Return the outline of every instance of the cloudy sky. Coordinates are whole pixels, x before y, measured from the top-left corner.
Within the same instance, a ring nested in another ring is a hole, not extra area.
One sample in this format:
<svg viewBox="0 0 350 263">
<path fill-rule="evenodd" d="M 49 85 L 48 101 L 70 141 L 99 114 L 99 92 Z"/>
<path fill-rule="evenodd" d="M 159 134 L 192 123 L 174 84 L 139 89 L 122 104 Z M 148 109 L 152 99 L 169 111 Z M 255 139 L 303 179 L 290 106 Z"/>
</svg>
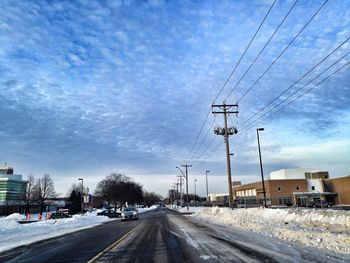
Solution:
<svg viewBox="0 0 350 263">
<path fill-rule="evenodd" d="M 96 183 L 111 172 L 122 172 L 143 184 L 145 189 L 165 195 L 179 173 L 175 167 L 187 162 L 193 165 L 190 169 L 190 184 L 198 178 L 198 192 L 204 196 L 204 173 L 210 169 L 210 192 L 227 192 L 225 153 L 223 138 L 213 134 L 213 127 L 223 126 L 223 116 L 209 113 L 212 103 L 239 104 L 239 115 L 229 115 L 229 125 L 238 127 L 238 135 L 230 136 L 233 180 L 252 181 L 260 179 L 256 135 L 256 127 L 264 127 L 265 131 L 260 134 L 265 174 L 277 169 L 294 167 L 317 168 L 330 171 L 331 177 L 350 175 L 350 68 L 347 64 L 350 60 L 350 40 L 350 1 L 341 0 L 317 1 L 275 1 L 270 0 L 258 1 L 92 1 L 2 1 L 0 21 L 0 162 L 6 162 L 25 177 L 30 173 L 40 176 L 46 172 L 55 178 L 57 192 L 65 194 L 72 183 L 82 176 L 86 185 L 93 189 Z M 246 52 L 247 47 L 271 6 L 271 10 Z"/>
</svg>

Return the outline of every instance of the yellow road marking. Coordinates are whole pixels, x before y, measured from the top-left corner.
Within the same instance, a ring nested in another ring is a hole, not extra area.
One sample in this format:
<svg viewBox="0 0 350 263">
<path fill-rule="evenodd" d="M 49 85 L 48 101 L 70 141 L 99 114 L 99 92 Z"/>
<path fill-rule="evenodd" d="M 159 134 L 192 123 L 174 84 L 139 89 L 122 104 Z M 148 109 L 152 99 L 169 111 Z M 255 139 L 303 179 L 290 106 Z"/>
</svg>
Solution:
<svg viewBox="0 0 350 263">
<path fill-rule="evenodd" d="M 94 257 L 88 261 L 88 263 L 92 263 L 99 259 L 99 257 L 100 257 L 106 252 L 117 246 L 123 241 L 133 232 L 140 227 L 143 223 L 144 222 L 142 222 L 125 234 L 120 238 L 113 243 L 101 252 L 99 253 Z"/>
</svg>

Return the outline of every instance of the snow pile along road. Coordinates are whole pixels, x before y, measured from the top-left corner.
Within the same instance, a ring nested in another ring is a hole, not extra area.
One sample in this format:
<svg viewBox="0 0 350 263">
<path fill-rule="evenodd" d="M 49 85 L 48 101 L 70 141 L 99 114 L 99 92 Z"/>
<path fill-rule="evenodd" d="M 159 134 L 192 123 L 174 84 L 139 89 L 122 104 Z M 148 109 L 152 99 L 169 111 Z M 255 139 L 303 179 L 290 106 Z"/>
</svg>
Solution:
<svg viewBox="0 0 350 263">
<path fill-rule="evenodd" d="M 80 230 L 92 227 L 111 220 L 107 217 L 103 216 L 96 216 L 96 214 L 89 214 L 86 216 L 76 215 L 71 218 L 54 220 L 45 220 L 28 224 L 21 224 L 17 223 L 17 219 L 22 219 L 24 215 L 17 214 L 13 214 L 0 220 L 0 252 L 19 246 L 28 244 L 45 239 L 55 237 Z"/>
<path fill-rule="evenodd" d="M 120 220 L 118 219 L 112 219 L 105 216 L 97 216 L 95 211 L 82 216 L 83 215 L 75 215 L 71 218 L 52 220 L 44 220 L 33 223 L 25 224 L 19 224 L 17 221 L 25 218 L 25 216 L 20 214 L 13 214 L 6 217 L 0 218 L 0 252 L 8 250 L 19 246 L 33 243 L 38 241 L 63 235 L 69 233 L 93 227 L 112 220 Z M 140 213 L 156 209 L 158 206 L 153 206 L 149 208 L 142 208 L 138 209 Z M 33 218 L 37 218 L 36 214 Z"/>
<path fill-rule="evenodd" d="M 220 224 L 243 228 L 252 231 L 262 233 L 266 235 L 273 236 L 286 240 L 303 244 L 309 246 L 333 250 L 344 253 L 350 254 L 350 211 L 305 209 L 267 209 L 263 208 L 235 209 L 212 207 L 214 208 L 204 208 L 197 212 L 193 216 Z"/>
</svg>

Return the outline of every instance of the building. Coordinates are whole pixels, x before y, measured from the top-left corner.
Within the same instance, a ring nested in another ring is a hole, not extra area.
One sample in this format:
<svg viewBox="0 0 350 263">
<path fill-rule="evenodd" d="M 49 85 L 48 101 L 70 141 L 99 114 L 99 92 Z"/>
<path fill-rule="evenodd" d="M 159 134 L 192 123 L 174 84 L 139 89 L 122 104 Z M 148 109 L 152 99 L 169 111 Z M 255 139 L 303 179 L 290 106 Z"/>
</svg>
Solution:
<svg viewBox="0 0 350 263">
<path fill-rule="evenodd" d="M 330 202 L 333 204 L 350 204 L 350 176 L 341 178 L 329 179 L 329 172 L 318 169 L 284 169 L 272 172 L 265 182 L 266 204 L 269 206 L 290 205 L 307 206 L 317 201 L 324 202 Z M 264 202 L 263 186 L 261 181 L 257 182 L 233 187 L 234 198 L 237 205 L 242 207 L 251 206 L 262 206 Z M 343 201 L 339 196 L 344 196 Z"/>
<path fill-rule="evenodd" d="M 332 197 L 330 201 L 334 204 L 337 205 L 341 205 L 345 204 L 346 205 L 350 205 L 350 175 L 348 175 L 348 176 L 330 179 L 323 180 L 325 189 L 329 192 L 333 192 L 337 193 L 337 195 Z"/>
<path fill-rule="evenodd" d="M 14 174 L 13 173 L 13 168 L 9 167 L 0 167 L 0 202 L 3 201 L 19 201 L 25 192 L 27 181 L 22 180 L 22 175 Z"/>
<path fill-rule="evenodd" d="M 13 168 L 5 166 L 6 167 L 0 167 L 0 214 L 8 214 L 13 212 L 17 212 L 21 209 L 19 207 L 22 198 L 25 193 L 26 189 L 27 181 L 22 180 L 22 175 L 14 174 Z"/>
<path fill-rule="evenodd" d="M 208 193 L 208 198 L 209 202 L 210 202 L 218 206 L 228 206 L 229 202 L 229 194 L 227 193 L 210 193 L 209 195 Z"/>
</svg>

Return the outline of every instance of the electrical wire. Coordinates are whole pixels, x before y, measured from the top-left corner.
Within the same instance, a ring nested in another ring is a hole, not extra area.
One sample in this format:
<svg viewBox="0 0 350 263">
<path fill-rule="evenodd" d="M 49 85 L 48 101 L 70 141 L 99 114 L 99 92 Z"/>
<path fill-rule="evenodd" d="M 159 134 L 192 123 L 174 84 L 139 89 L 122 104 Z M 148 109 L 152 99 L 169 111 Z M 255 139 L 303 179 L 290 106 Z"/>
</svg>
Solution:
<svg viewBox="0 0 350 263">
<path fill-rule="evenodd" d="M 277 32 L 288 17 L 298 2 L 300 0 L 296 0 L 292 6 L 290 8 L 287 13 L 282 20 L 278 26 L 263 47 L 250 65 L 238 81 L 228 94 L 225 99 L 225 101 L 230 97 L 233 92 L 241 82 L 246 75 L 247 74 L 258 59 L 268 45 L 271 41 Z"/>
<path fill-rule="evenodd" d="M 321 10 L 325 5 L 328 1 L 329 0 L 326 0 L 318 9 L 308 21 L 302 28 L 293 38 L 289 43 L 283 50 L 274 60 L 269 66 L 259 77 L 240 97 L 237 102 L 238 105 L 241 101 L 252 89 L 263 77 L 272 67 L 279 59 L 289 48 L 293 43 L 305 29 L 311 22 Z"/>
<path fill-rule="evenodd" d="M 274 0 L 268 11 L 263 19 L 260 24 L 258 28 L 251 39 L 245 50 L 236 64 L 234 68 L 231 72 L 229 76 L 220 90 L 216 97 L 214 98 L 213 103 L 214 105 L 215 103 L 215 102 L 228 83 L 234 73 L 241 62 L 246 53 L 254 40 L 256 36 L 260 30 L 271 11 L 276 2 L 276 0 Z"/>
<path fill-rule="evenodd" d="M 349 37 L 346 39 L 334 49 L 326 56 L 317 63 L 305 73 L 298 79 L 286 89 L 272 100 L 264 106 L 258 111 L 246 120 L 245 121 L 241 123 L 241 127 L 243 126 L 252 119 L 256 116 L 263 111 L 274 102 L 284 95 L 284 94 L 297 84 L 308 75 L 315 69 L 332 55 L 338 50 L 345 44 L 350 40 L 350 37 Z"/>
<path fill-rule="evenodd" d="M 187 162 L 190 162 L 193 158 L 196 153 L 197 155 L 197 153 L 202 145 L 207 136 L 208 136 L 209 132 L 212 128 L 216 120 L 216 116 L 215 115 L 213 121 L 210 126 L 207 130 L 207 131 L 202 140 L 197 148 L 197 149 L 192 155 L 189 161 Z"/>
<path fill-rule="evenodd" d="M 350 51 L 337 60 L 320 73 L 315 77 L 304 85 L 295 91 L 290 95 L 272 108 L 244 127 L 240 128 L 243 129 L 247 129 L 251 127 L 252 125 L 275 109 L 283 103 L 290 99 L 292 97 L 300 91 L 306 87 L 312 82 L 318 78 L 341 61 L 343 59 L 350 54 Z M 318 86 L 345 67 L 350 63 L 350 61 L 325 78 L 303 93 L 298 97 L 287 104 L 283 106 L 278 110 L 267 116 L 269 117 L 276 113 L 277 112 L 291 104 L 291 103 L 305 95 L 308 92 L 314 88 Z"/>
<path fill-rule="evenodd" d="M 277 0 L 274 0 L 260 24 L 258 28 L 251 39 L 245 50 L 236 64 L 234 68 L 231 72 L 229 76 L 222 87 L 219 92 L 214 99 L 212 104 L 214 104 L 216 100 L 220 95 L 223 90 L 226 86 L 233 75 L 237 68 L 240 64 L 243 58 L 257 35 L 271 11 Z M 190 151 L 187 156 L 186 160 L 188 160 L 190 156 L 191 156 L 195 146 L 201 134 L 209 116 L 211 111 L 210 107 L 209 110 L 206 116 L 199 132 L 192 146 Z"/>
</svg>

